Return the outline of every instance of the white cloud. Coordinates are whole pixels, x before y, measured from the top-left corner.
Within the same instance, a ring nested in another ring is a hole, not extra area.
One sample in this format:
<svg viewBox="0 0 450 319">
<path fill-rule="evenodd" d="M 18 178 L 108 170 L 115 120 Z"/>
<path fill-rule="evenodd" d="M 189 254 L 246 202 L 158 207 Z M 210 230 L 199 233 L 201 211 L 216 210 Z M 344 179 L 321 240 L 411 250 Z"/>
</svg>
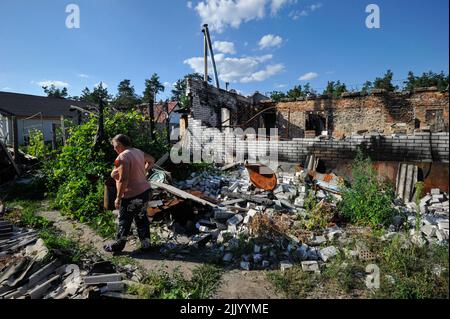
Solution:
<svg viewBox="0 0 450 319">
<path fill-rule="evenodd" d="M 322 3 L 317 3 L 309 6 L 305 9 L 301 10 L 297 10 L 290 12 L 289 17 L 290 17 L 294 20 L 298 20 L 300 17 L 304 17 L 319 9 L 323 6 Z"/>
<path fill-rule="evenodd" d="M 271 3 L 271 13 L 274 14 L 275 14 L 286 4 L 296 3 L 298 1 L 296 0 L 272 0 Z"/>
<path fill-rule="evenodd" d="M 274 75 L 278 74 L 284 70 L 284 65 L 282 64 L 277 64 L 273 65 L 269 65 L 263 70 L 261 70 L 252 74 L 251 76 L 245 77 L 240 81 L 243 83 L 245 83 L 257 81 L 263 81 L 269 78 Z"/>
<path fill-rule="evenodd" d="M 0 90 L 5 91 L 10 91 L 13 89 L 9 87 L 4 87 Z"/>
<path fill-rule="evenodd" d="M 192 9 L 193 6 L 192 1 L 188 1 L 187 3 L 187 7 L 190 9 Z"/>
<path fill-rule="evenodd" d="M 287 87 L 287 84 L 276 84 L 275 87 L 281 89 Z"/>
<path fill-rule="evenodd" d="M 31 84 L 35 84 L 41 86 L 45 86 L 49 87 L 53 85 L 54 86 L 58 88 L 68 87 L 70 86 L 69 83 L 57 80 L 44 80 L 46 81 L 34 82 L 36 81 L 31 81 Z"/>
<path fill-rule="evenodd" d="M 283 40 L 280 36 L 276 36 L 271 34 L 267 34 L 260 39 L 259 44 L 260 49 L 263 49 L 273 47 L 277 47 L 281 45 L 283 41 Z"/>
<path fill-rule="evenodd" d="M 262 81 L 280 72 L 284 70 L 284 64 L 266 65 L 266 62 L 270 61 L 273 57 L 271 54 L 260 56 L 246 56 L 238 58 L 232 57 L 227 57 L 223 54 L 217 54 L 215 58 L 218 72 L 220 80 L 227 82 L 234 83 L 238 82 L 245 83 L 256 81 Z M 203 57 L 194 57 L 185 60 L 184 63 L 190 66 L 193 70 L 195 72 L 202 74 L 204 70 L 204 62 Z M 212 66 L 210 62 L 210 70 Z"/>
<path fill-rule="evenodd" d="M 164 87 L 166 88 L 170 88 L 174 85 L 171 83 L 166 81 L 166 82 L 163 83 Z"/>
<path fill-rule="evenodd" d="M 78 77 L 83 78 L 89 78 L 89 75 L 82 73 L 81 73 L 77 75 Z"/>
<path fill-rule="evenodd" d="M 195 9 L 202 21 L 202 24 L 206 23 L 209 24 L 211 30 L 221 33 L 226 27 L 239 28 L 241 23 L 253 20 L 263 19 L 266 15 L 266 7 L 270 8 L 270 11 L 272 15 L 276 14 L 285 4 L 297 2 L 295 0 L 203 0 L 196 5 Z"/>
<path fill-rule="evenodd" d="M 303 75 L 298 79 L 301 81 L 308 81 L 314 79 L 318 77 L 318 73 L 314 72 L 311 72 L 307 73 Z"/>
<path fill-rule="evenodd" d="M 221 41 L 215 41 L 213 44 L 214 49 L 215 49 L 222 53 L 229 54 L 235 54 L 236 52 L 233 42 Z"/>
</svg>

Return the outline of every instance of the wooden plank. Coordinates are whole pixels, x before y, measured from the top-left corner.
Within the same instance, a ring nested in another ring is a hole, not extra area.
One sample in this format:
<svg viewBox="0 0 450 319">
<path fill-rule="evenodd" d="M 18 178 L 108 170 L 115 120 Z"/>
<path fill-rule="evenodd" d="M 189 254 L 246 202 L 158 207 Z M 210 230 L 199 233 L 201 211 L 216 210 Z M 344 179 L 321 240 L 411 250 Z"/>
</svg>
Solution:
<svg viewBox="0 0 450 319">
<path fill-rule="evenodd" d="M 7 156 L 9 160 L 13 166 L 18 176 L 20 176 L 21 173 L 19 169 L 11 155 L 8 150 L 6 146 L 3 142 L 4 141 L 0 140 L 0 146 L 3 150 Z"/>
<path fill-rule="evenodd" d="M 193 201 L 201 204 L 205 206 L 209 206 L 213 208 L 217 208 L 217 205 L 202 199 L 198 197 L 181 190 L 173 186 L 163 183 L 154 181 L 149 184 L 151 185 L 163 189 L 175 195 L 184 199 L 189 199 Z"/>
</svg>

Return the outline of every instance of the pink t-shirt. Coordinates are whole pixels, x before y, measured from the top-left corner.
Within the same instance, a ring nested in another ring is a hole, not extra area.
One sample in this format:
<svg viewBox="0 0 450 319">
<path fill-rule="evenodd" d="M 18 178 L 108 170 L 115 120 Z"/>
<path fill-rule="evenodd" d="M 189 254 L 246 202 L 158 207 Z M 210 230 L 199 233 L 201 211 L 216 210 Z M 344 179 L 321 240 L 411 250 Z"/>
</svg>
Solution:
<svg viewBox="0 0 450 319">
<path fill-rule="evenodd" d="M 144 152 L 138 149 L 134 148 L 130 148 L 119 154 L 117 158 L 114 163 L 115 167 L 111 175 L 115 179 L 117 184 L 119 179 L 118 168 L 122 163 L 126 167 L 128 167 L 129 179 L 127 187 L 124 191 L 123 198 L 131 198 L 141 194 L 150 188 L 150 185 L 146 178 L 145 161 Z"/>
</svg>

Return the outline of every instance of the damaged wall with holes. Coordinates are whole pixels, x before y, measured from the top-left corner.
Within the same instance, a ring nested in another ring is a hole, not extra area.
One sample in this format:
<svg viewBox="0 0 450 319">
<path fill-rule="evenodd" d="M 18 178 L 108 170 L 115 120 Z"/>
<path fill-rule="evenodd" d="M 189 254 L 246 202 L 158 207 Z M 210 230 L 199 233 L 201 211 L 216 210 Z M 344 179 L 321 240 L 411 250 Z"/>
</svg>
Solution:
<svg viewBox="0 0 450 319">
<path fill-rule="evenodd" d="M 245 97 L 232 90 L 228 91 L 214 87 L 201 80 L 195 79 L 188 79 L 186 92 L 190 98 L 191 108 L 193 118 L 202 121 L 202 125 L 209 127 L 223 128 L 229 126 L 235 126 L 248 121 L 255 112 L 255 102 L 253 97 Z"/>
<path fill-rule="evenodd" d="M 359 93 L 345 93 L 339 98 L 330 98 L 323 96 L 290 102 L 281 102 L 277 103 L 269 102 L 261 103 L 268 107 L 275 107 L 277 112 L 277 126 L 281 137 L 286 139 L 317 136 L 326 131 L 334 137 L 339 138 L 361 131 L 376 132 L 387 135 L 395 133 L 406 134 L 411 134 L 417 129 L 429 129 L 433 132 L 448 132 L 449 124 L 448 118 L 449 114 L 449 97 L 448 92 L 440 92 L 433 88 L 429 88 L 409 93 L 390 93 L 379 90 L 369 95 L 363 95 Z"/>
</svg>

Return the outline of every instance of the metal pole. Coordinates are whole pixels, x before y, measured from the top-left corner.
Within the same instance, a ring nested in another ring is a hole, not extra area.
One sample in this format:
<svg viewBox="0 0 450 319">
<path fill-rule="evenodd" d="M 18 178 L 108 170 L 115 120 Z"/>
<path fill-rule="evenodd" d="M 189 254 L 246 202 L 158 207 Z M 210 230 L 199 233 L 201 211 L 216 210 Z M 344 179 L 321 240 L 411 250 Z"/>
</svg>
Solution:
<svg viewBox="0 0 450 319">
<path fill-rule="evenodd" d="M 206 35 L 206 39 L 208 43 L 209 49 L 211 54 L 211 58 L 215 75 L 216 85 L 218 89 L 220 88 L 216 65 L 214 55 L 211 41 L 209 31 L 207 23 L 206 25 L 205 23 L 204 28 Z"/>
<path fill-rule="evenodd" d="M 203 29 L 202 32 L 204 35 L 204 81 L 207 82 L 208 82 L 208 43 L 205 29 Z"/>
</svg>

